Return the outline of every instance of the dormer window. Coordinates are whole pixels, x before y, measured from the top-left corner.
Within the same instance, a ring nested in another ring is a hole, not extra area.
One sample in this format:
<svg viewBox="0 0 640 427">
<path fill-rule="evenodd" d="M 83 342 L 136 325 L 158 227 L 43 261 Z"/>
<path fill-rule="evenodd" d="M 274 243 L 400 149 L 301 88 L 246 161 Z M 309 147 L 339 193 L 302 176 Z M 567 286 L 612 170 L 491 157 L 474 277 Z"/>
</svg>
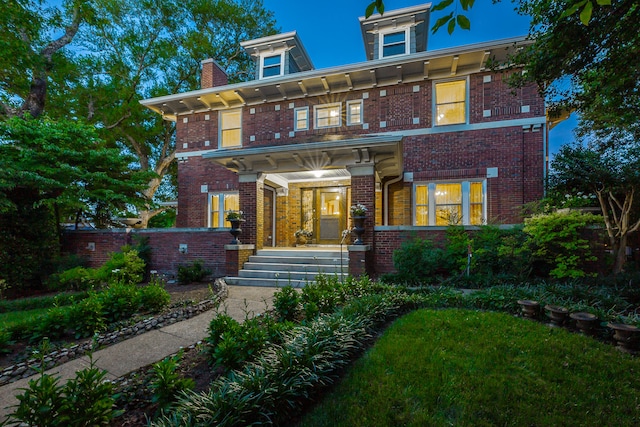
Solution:
<svg viewBox="0 0 640 427">
<path fill-rule="evenodd" d="M 408 43 L 409 39 L 408 29 L 404 30 L 389 32 L 380 34 L 380 52 L 382 53 L 381 57 L 387 57 L 409 53 L 409 47 Z"/>
<path fill-rule="evenodd" d="M 260 74 L 260 78 L 274 77 L 284 75 L 283 71 L 284 67 L 283 62 L 283 54 L 279 52 L 279 54 L 267 56 L 262 57 Z"/>
</svg>

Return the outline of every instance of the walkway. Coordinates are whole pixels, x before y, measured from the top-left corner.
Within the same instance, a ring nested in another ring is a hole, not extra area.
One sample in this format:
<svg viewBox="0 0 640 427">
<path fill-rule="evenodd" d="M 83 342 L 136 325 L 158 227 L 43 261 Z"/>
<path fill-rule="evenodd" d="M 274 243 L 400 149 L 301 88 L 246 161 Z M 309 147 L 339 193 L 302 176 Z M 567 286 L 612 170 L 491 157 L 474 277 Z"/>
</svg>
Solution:
<svg viewBox="0 0 640 427">
<path fill-rule="evenodd" d="M 168 356 L 205 338 L 209 324 L 216 312 L 212 310 L 186 320 L 130 338 L 95 352 L 93 358 L 96 366 L 109 372 L 105 378 L 113 380 L 140 368 L 159 361 Z M 252 317 L 272 307 L 273 295 L 277 288 L 269 287 L 257 287 L 229 286 L 229 293 L 218 311 L 226 311 L 230 316 L 239 321 L 243 321 L 247 316 Z M 11 411 L 10 407 L 16 405 L 18 401 L 15 396 L 20 393 L 20 389 L 27 387 L 30 378 L 26 378 L 0 387 L 0 424 Z M 75 372 L 89 366 L 89 358 L 85 356 L 52 368 L 47 373 L 61 377 L 61 383 L 75 376 Z"/>
</svg>

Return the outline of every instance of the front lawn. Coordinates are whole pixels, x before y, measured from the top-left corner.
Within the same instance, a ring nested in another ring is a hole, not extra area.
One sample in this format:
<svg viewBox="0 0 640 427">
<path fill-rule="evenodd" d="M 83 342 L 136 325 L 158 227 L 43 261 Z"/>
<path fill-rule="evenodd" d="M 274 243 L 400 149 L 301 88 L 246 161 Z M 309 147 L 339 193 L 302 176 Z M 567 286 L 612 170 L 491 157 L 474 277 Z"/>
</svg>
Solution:
<svg viewBox="0 0 640 427">
<path fill-rule="evenodd" d="M 554 426 L 637 425 L 640 421 L 640 383 L 636 380 L 640 369 L 640 361 L 594 339 L 501 313 L 460 310 L 420 310 L 402 317 L 388 329 L 374 347 L 355 363 L 344 379 L 322 402 L 303 418 L 299 426 L 388 426 L 395 425 L 418 426 L 482 426 L 507 425 Z"/>
</svg>

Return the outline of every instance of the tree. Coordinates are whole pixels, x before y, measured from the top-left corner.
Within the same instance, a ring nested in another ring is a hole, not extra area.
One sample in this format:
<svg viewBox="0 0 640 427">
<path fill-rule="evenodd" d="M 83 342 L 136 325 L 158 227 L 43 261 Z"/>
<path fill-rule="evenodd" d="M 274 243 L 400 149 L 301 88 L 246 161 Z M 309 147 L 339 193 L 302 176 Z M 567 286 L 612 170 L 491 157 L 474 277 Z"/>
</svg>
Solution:
<svg viewBox="0 0 640 427">
<path fill-rule="evenodd" d="M 0 32 L 2 36 L 0 43 L 0 117 L 21 116 L 28 113 L 33 117 L 41 116 L 45 108 L 46 98 L 52 86 L 65 84 L 59 77 L 64 75 L 69 65 L 69 52 L 64 48 L 73 41 L 82 24 L 91 18 L 91 10 L 88 0 L 66 0 L 61 7 L 44 7 L 43 0 L 11 0 L 4 4 L 0 19 Z"/>
<path fill-rule="evenodd" d="M 240 41 L 266 36 L 276 32 L 272 13 L 264 9 L 261 1 L 247 0 L 143 0 L 96 0 L 95 24 L 84 28 L 78 37 L 82 50 L 93 53 L 84 58 L 81 83 L 74 91 L 76 113 L 98 126 L 104 139 L 136 157 L 139 168 L 155 172 L 142 195 L 144 204 L 138 212 L 144 228 L 153 216 L 164 210 L 153 202 L 170 199 L 175 196 L 171 188 L 171 176 L 175 176 L 175 125 L 140 105 L 139 101 L 145 98 L 198 89 L 201 60 L 211 57 L 227 70 L 231 82 L 245 80 L 253 74 L 253 62 L 240 46 Z"/>
<path fill-rule="evenodd" d="M 599 203 L 614 259 L 613 273 L 623 272 L 626 261 L 626 251 L 628 236 L 640 228 L 640 214 L 636 192 L 640 185 L 640 145 L 631 138 L 624 143 L 619 143 L 616 147 L 603 148 L 596 142 L 589 146 L 581 144 L 563 146 L 552 162 L 552 172 L 550 176 L 550 191 L 561 194 L 574 194 L 578 192 L 595 195 Z"/>
</svg>

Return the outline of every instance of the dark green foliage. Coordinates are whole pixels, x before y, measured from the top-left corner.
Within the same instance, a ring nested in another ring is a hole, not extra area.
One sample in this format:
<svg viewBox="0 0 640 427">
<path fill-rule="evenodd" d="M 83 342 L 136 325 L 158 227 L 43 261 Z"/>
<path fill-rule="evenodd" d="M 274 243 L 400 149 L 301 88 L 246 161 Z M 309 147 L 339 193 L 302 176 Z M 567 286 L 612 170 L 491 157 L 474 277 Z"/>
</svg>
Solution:
<svg viewBox="0 0 640 427">
<path fill-rule="evenodd" d="M 464 227 L 452 225 L 447 227 L 446 234 L 447 243 L 443 255 L 441 268 L 443 268 L 451 274 L 460 274 L 466 271 L 467 265 L 467 258 L 469 246 L 471 241 Z"/>
<path fill-rule="evenodd" d="M 55 306 L 64 306 L 73 304 L 89 296 L 89 294 L 85 292 L 80 293 L 61 293 L 54 296 L 44 296 L 27 298 L 12 300 L 4 300 L 0 301 L 0 313 L 4 312 L 19 311 L 24 311 L 41 308 L 47 308 Z"/>
<path fill-rule="evenodd" d="M 155 312 L 159 311 L 170 304 L 170 296 L 161 283 L 153 282 L 138 289 L 141 306 L 145 311 Z"/>
<path fill-rule="evenodd" d="M 443 264 L 443 260 L 444 254 L 442 249 L 436 248 L 430 240 L 414 237 L 403 242 L 400 248 L 393 253 L 393 262 L 397 273 L 392 277 L 396 283 L 404 283 L 410 285 L 414 285 L 431 284 L 436 282 L 438 273 L 442 273 L 441 269 Z"/>
<path fill-rule="evenodd" d="M 104 309 L 103 305 L 99 298 L 92 296 L 69 308 L 68 315 L 68 325 L 75 333 L 76 338 L 86 337 L 101 332 L 106 329 L 107 323 L 103 313 Z"/>
<path fill-rule="evenodd" d="M 102 307 L 102 315 L 109 324 L 129 317 L 139 309 L 141 301 L 138 288 L 134 285 L 118 283 L 114 283 L 96 296 Z"/>
<path fill-rule="evenodd" d="M 211 274 L 210 270 L 204 268 L 203 261 L 199 260 L 195 260 L 191 265 L 185 266 L 178 266 L 177 278 L 180 285 L 186 285 L 195 282 L 200 282 L 207 276 Z"/>
<path fill-rule="evenodd" d="M 57 339 L 63 336 L 68 323 L 68 307 L 54 307 L 49 309 L 45 315 L 40 317 L 34 322 L 34 326 L 31 337 L 31 341 L 37 342 L 46 337 L 53 339 Z"/>
<path fill-rule="evenodd" d="M 8 419 L 9 425 L 14 425 L 45 426 L 77 427 L 106 426 L 110 425 L 111 419 L 118 414 L 114 411 L 113 384 L 105 380 L 107 372 L 96 368 L 92 358 L 89 367 L 77 372 L 74 378 L 70 379 L 64 385 L 60 385 L 58 377 L 44 373 L 45 369 L 45 356 L 49 350 L 48 340 L 44 340 L 38 355 L 40 362 L 40 375 L 35 379 L 29 381 L 27 388 L 22 389 L 22 393 L 17 395 L 19 402 L 14 408 Z"/>
<path fill-rule="evenodd" d="M 153 394 L 151 399 L 152 403 L 157 403 L 160 410 L 166 410 L 174 403 L 180 393 L 193 389 L 195 383 L 193 379 L 181 377 L 177 370 L 179 366 L 179 362 L 183 354 L 181 350 L 178 354 L 172 357 L 168 357 L 153 365 L 153 377 L 150 384 Z"/>
<path fill-rule="evenodd" d="M 210 362 L 213 366 L 222 367 L 229 370 L 238 368 L 242 363 L 253 359 L 256 355 L 264 346 L 267 341 L 267 331 L 262 327 L 259 318 L 247 319 L 241 324 L 224 314 L 211 321 L 209 337 L 206 341 L 209 346 L 207 350 Z"/>
<path fill-rule="evenodd" d="M 300 295 L 292 286 L 286 286 L 278 290 L 274 295 L 273 306 L 277 313 L 280 321 L 291 321 L 295 320 L 300 311 Z"/>
<path fill-rule="evenodd" d="M 47 289 L 54 291 L 63 290 L 84 291 L 92 289 L 97 283 L 95 276 L 94 270 L 79 266 L 50 276 L 47 281 Z"/>
<path fill-rule="evenodd" d="M 122 247 L 120 252 L 112 253 L 108 261 L 97 270 L 94 277 L 98 281 L 105 283 L 117 282 L 136 285 L 142 281 L 146 267 L 145 262 L 138 254 L 137 250 L 128 245 Z"/>
</svg>

